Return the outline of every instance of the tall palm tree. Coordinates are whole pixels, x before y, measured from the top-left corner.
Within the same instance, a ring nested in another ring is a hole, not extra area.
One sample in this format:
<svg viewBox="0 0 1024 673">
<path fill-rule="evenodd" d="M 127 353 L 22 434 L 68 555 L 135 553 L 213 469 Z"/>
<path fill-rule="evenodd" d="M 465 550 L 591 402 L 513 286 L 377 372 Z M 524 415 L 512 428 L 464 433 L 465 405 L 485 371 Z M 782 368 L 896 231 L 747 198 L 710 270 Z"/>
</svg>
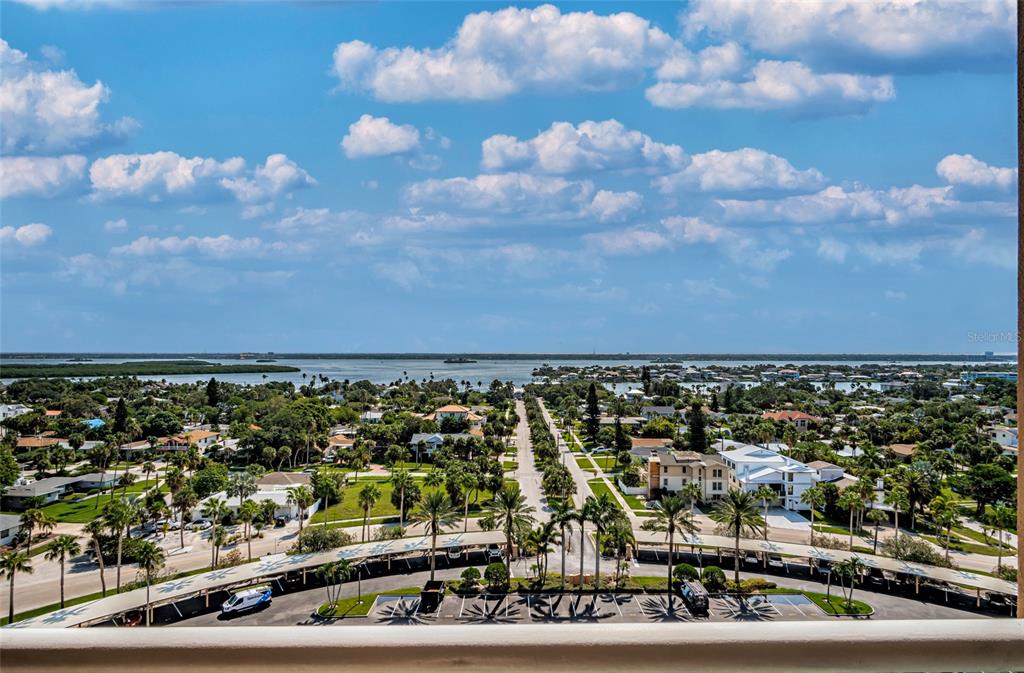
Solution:
<svg viewBox="0 0 1024 673">
<path fill-rule="evenodd" d="M 526 497 L 522 494 L 518 483 L 506 483 L 495 495 L 487 510 L 488 514 L 496 521 L 506 536 L 506 570 L 511 574 L 510 569 L 513 537 L 531 526 L 535 519 L 533 515 L 534 508 L 528 505 Z"/>
<path fill-rule="evenodd" d="M 341 560 L 326 563 L 318 568 L 316 573 L 324 580 L 327 592 L 328 600 L 327 602 L 332 611 L 335 609 L 339 600 L 341 590 L 343 583 L 349 579 L 354 571 L 354 567 L 348 559 L 339 559 Z"/>
<path fill-rule="evenodd" d="M 186 514 L 192 512 L 198 503 L 198 496 L 192 488 L 186 485 L 173 493 L 172 500 L 172 508 L 179 513 L 180 517 L 179 533 L 180 541 L 180 547 L 184 548 L 184 540 L 185 518 Z"/>
<path fill-rule="evenodd" d="M 393 489 L 399 491 L 399 529 L 404 529 L 405 507 L 405 495 L 408 489 L 412 487 L 415 482 L 409 469 L 397 468 L 392 470 L 388 480 L 391 484 Z"/>
<path fill-rule="evenodd" d="M 551 545 L 558 542 L 559 536 L 557 524 L 550 519 L 529 532 L 528 538 L 537 556 L 538 579 L 543 587 L 543 582 L 547 572 L 548 560 L 548 555 L 551 549 Z"/>
<path fill-rule="evenodd" d="M 1016 519 L 1015 511 L 1011 508 L 1003 505 L 997 505 L 989 511 L 986 521 L 997 535 L 997 571 L 1002 570 L 1003 545 L 1004 529 L 1010 529 L 1015 525 Z M 1021 572 L 1019 568 L 1017 572 Z"/>
<path fill-rule="evenodd" d="M 157 482 L 153 488 L 159 488 L 159 474 L 156 469 L 155 465 L 151 461 L 147 461 L 143 463 L 142 468 L 145 476 L 145 480 L 148 481 L 150 473 L 155 473 L 157 476 Z"/>
<path fill-rule="evenodd" d="M 690 481 L 679 490 L 678 496 L 683 499 L 688 501 L 690 509 L 693 510 L 697 501 L 699 501 L 704 495 L 703 489 L 700 483 Z"/>
<path fill-rule="evenodd" d="M 217 497 L 210 497 L 204 502 L 200 513 L 206 518 L 211 519 L 212 527 L 210 530 L 211 550 L 211 570 L 216 568 L 217 546 L 214 542 L 215 540 L 221 519 L 226 516 L 229 511 L 225 500 Z"/>
<path fill-rule="evenodd" d="M 134 517 L 134 513 L 128 503 L 123 500 L 116 500 L 105 504 L 103 511 L 103 519 L 107 527 L 115 537 L 117 542 L 116 559 L 116 592 L 120 593 L 121 583 L 121 574 L 123 543 L 126 532 Z"/>
<path fill-rule="evenodd" d="M 585 556 L 585 527 L 589 520 L 590 511 L 586 507 L 586 501 L 584 501 L 583 506 L 574 511 L 574 522 L 579 526 L 580 538 L 579 550 L 580 558 L 580 572 L 578 589 L 581 593 L 583 589 L 583 584 Z"/>
<path fill-rule="evenodd" d="M 560 590 L 565 591 L 565 571 L 566 549 L 568 545 L 573 523 L 577 522 L 577 513 L 570 500 L 564 499 L 551 501 L 551 515 L 550 519 L 559 529 L 561 557 Z"/>
<path fill-rule="evenodd" d="M 810 544 L 814 546 L 814 525 L 816 510 L 825 505 L 825 494 L 819 483 L 815 485 L 805 489 L 801 495 L 801 502 L 809 505 L 811 515 L 810 538 Z"/>
<path fill-rule="evenodd" d="M 14 623 L 14 601 L 15 597 L 14 586 L 15 577 L 17 573 L 31 574 L 33 570 L 28 552 L 22 551 L 11 551 L 0 556 L 0 578 L 7 578 L 9 581 L 9 603 L 8 624 Z"/>
<path fill-rule="evenodd" d="M 152 576 L 164 566 L 165 560 L 165 555 L 163 550 L 153 542 L 147 541 L 142 541 L 135 553 L 136 560 L 140 569 L 145 574 L 146 588 L 146 603 L 145 607 L 146 623 L 148 627 L 151 623 L 150 596 L 150 591 Z"/>
<path fill-rule="evenodd" d="M 587 519 L 595 525 L 595 588 L 600 591 L 601 585 L 600 567 L 602 534 L 611 523 L 617 514 L 619 509 L 617 504 L 608 492 L 603 492 L 597 497 L 590 496 L 586 500 L 583 507 L 587 514 Z"/>
<path fill-rule="evenodd" d="M 754 492 L 754 496 L 762 501 L 763 513 L 763 517 L 765 522 L 764 529 L 764 539 L 768 540 L 768 529 L 767 520 L 769 505 L 777 496 L 777 494 L 774 489 L 767 485 L 762 485 Z"/>
<path fill-rule="evenodd" d="M 749 532 L 752 536 L 760 533 L 764 525 L 764 521 L 758 512 L 756 499 L 753 494 L 737 489 L 731 489 L 712 511 L 711 517 L 720 527 L 725 534 L 732 535 L 735 541 L 734 552 L 734 578 L 737 590 L 740 584 L 739 573 L 740 556 L 739 551 L 739 541 L 744 532 Z"/>
<path fill-rule="evenodd" d="M 899 514 L 901 510 L 905 510 L 910 507 L 908 490 L 901 484 L 895 484 L 885 493 L 885 503 L 889 505 L 893 508 L 895 518 L 894 523 L 894 533 L 897 538 L 899 535 Z"/>
<path fill-rule="evenodd" d="M 290 487 L 287 490 L 287 502 L 296 505 L 298 509 L 299 531 L 299 537 L 301 538 L 303 527 L 303 518 L 306 510 L 311 507 L 315 500 L 313 491 L 306 485 Z M 327 516 L 325 511 L 324 516 Z"/>
<path fill-rule="evenodd" d="M 20 526 L 27 532 L 26 550 L 30 552 L 34 531 L 40 528 L 45 516 L 42 510 L 34 506 L 23 511 L 20 518 Z"/>
<path fill-rule="evenodd" d="M 951 529 L 960 523 L 959 510 L 956 500 L 941 494 L 934 497 L 929 503 L 928 507 L 933 521 L 937 528 L 946 530 L 945 549 L 945 560 L 949 560 L 950 548 L 952 544 Z"/>
<path fill-rule="evenodd" d="M 379 500 L 381 496 L 381 489 L 375 482 L 367 482 L 358 493 L 358 503 L 363 512 L 362 539 L 365 543 L 368 533 L 368 521 L 369 513 Z"/>
<path fill-rule="evenodd" d="M 887 521 L 888 517 L 884 511 L 873 508 L 867 511 L 866 518 L 874 524 L 873 546 L 872 553 L 877 555 L 878 535 L 881 524 Z"/>
<path fill-rule="evenodd" d="M 693 514 L 682 497 L 673 495 L 663 497 L 654 508 L 654 516 L 647 519 L 641 527 L 645 530 L 666 533 L 668 542 L 667 573 L 668 609 L 672 612 L 673 604 L 672 582 L 674 539 L 677 532 L 686 535 L 694 535 L 698 529 Z"/>
<path fill-rule="evenodd" d="M 260 510 L 259 506 L 253 499 L 246 499 L 239 508 L 238 513 L 238 518 L 244 525 L 244 530 L 246 538 L 248 560 L 252 561 L 251 548 L 251 537 L 252 524 L 259 514 Z"/>
<path fill-rule="evenodd" d="M 83 532 L 90 537 L 94 550 L 99 568 L 99 574 L 101 585 L 101 596 L 106 597 L 106 587 L 105 570 L 101 542 L 101 537 L 106 529 L 106 525 L 102 518 L 96 518 L 84 525 Z"/>
<path fill-rule="evenodd" d="M 431 536 L 431 547 L 430 580 L 434 581 L 436 562 L 436 543 L 437 535 L 456 525 L 458 518 L 458 510 L 442 490 L 432 490 L 425 495 L 410 517 L 411 521 L 424 524 L 424 531 Z"/>
<path fill-rule="evenodd" d="M 60 571 L 60 606 L 63 610 L 65 603 L 65 574 L 66 560 L 81 553 L 81 547 L 76 536 L 72 535 L 58 535 L 48 546 L 44 557 L 48 560 L 55 560 L 59 563 Z"/>
<path fill-rule="evenodd" d="M 845 600 L 847 609 L 852 608 L 853 598 L 853 594 L 857 578 L 867 571 L 868 567 L 861 558 L 855 556 L 835 563 L 836 576 L 840 578 L 842 590 L 845 596 Z M 850 581 L 849 592 L 846 592 L 845 580 L 847 577 Z"/>
</svg>

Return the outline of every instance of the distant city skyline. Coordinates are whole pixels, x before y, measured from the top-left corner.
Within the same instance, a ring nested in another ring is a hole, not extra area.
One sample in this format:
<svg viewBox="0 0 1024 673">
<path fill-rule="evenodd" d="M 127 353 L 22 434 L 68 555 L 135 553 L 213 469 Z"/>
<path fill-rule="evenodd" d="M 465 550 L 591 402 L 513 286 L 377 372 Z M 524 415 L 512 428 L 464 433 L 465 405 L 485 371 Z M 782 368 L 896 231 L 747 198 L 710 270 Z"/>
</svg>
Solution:
<svg viewBox="0 0 1024 673">
<path fill-rule="evenodd" d="M 0 34 L 0 352 L 275 352 L 684 353 L 1007 353 L 1015 348 L 1016 156 L 1015 3 L 929 2 L 904 12 L 888 3 L 382 3 L 157 3 L 3 1 Z"/>
</svg>

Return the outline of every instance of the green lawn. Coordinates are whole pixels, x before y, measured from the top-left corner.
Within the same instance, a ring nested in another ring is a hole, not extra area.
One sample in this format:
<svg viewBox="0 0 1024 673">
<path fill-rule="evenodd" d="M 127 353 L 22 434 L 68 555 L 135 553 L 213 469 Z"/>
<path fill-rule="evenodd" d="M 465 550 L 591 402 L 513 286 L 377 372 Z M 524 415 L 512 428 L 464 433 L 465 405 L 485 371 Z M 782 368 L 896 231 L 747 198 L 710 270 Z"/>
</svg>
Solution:
<svg viewBox="0 0 1024 673">
<path fill-rule="evenodd" d="M 580 456 L 575 458 L 577 465 L 582 468 L 586 470 L 594 471 L 595 467 L 594 464 L 589 457 L 584 456 Z"/>
<path fill-rule="evenodd" d="M 515 460 L 506 460 L 501 462 L 505 471 L 510 471 L 518 469 L 518 462 Z"/>
<path fill-rule="evenodd" d="M 873 608 L 867 604 L 855 599 L 854 599 L 848 607 L 846 600 L 840 595 L 833 594 L 827 597 L 826 594 L 808 591 L 803 591 L 802 593 L 824 611 L 829 614 L 836 615 L 868 615 L 873 612 Z"/>
<path fill-rule="evenodd" d="M 421 471 L 425 472 L 430 470 L 434 467 L 432 463 L 428 462 L 423 462 L 404 461 L 395 463 L 394 467 L 397 468 L 408 469 L 414 471 Z"/>
<path fill-rule="evenodd" d="M 354 596 L 341 599 L 333 607 L 326 603 L 322 604 L 317 610 L 317 614 L 324 617 L 344 618 L 345 617 L 366 616 L 378 596 L 399 595 L 419 595 L 420 589 L 416 587 L 405 587 L 384 592 L 363 594 L 361 603 L 358 602 L 358 597 Z"/>
<path fill-rule="evenodd" d="M 621 509 L 619 502 L 603 480 L 599 479 L 593 479 L 587 481 L 596 498 L 600 497 L 603 493 L 607 493 L 617 508 Z"/>
<path fill-rule="evenodd" d="M 598 455 L 593 455 L 590 457 L 604 472 L 610 472 L 618 469 L 615 457 L 610 454 L 600 454 Z"/>
<path fill-rule="evenodd" d="M 398 508 L 391 504 L 392 485 L 383 479 L 370 477 L 362 478 L 345 488 L 341 502 L 330 505 L 326 510 L 327 521 L 332 521 L 348 519 L 359 519 L 363 518 L 363 512 L 358 503 L 359 493 L 365 483 L 372 482 L 376 484 L 380 490 L 380 497 L 369 513 L 371 517 L 398 516 Z M 483 504 L 492 498 L 492 494 L 488 491 L 479 491 L 475 505 L 471 494 L 470 507 L 471 515 L 481 509 Z M 319 511 L 312 516 L 312 523 L 319 523 L 324 520 L 325 512 Z M 425 488 L 422 479 L 417 479 L 421 489 Z M 460 508 L 462 503 L 456 503 Z"/>
<path fill-rule="evenodd" d="M 985 545 L 959 540 L 954 536 L 950 548 L 951 550 L 971 553 L 975 553 L 988 556 L 998 556 L 1000 553 L 998 548 L 993 545 Z M 946 539 L 944 533 L 941 538 L 935 536 L 922 534 L 921 537 L 938 546 L 944 548 L 946 543 Z M 1016 550 L 1003 546 L 1002 555 L 1014 554 Z"/>
</svg>

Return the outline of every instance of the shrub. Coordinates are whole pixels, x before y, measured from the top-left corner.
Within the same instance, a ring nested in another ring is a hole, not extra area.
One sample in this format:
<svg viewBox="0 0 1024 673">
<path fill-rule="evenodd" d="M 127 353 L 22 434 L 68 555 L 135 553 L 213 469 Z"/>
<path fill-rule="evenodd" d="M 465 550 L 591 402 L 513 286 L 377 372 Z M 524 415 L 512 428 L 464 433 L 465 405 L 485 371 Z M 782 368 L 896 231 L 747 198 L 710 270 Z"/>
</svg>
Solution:
<svg viewBox="0 0 1024 673">
<path fill-rule="evenodd" d="M 672 572 L 674 580 L 681 582 L 685 580 L 695 580 L 699 578 L 699 573 L 695 567 L 686 563 L 680 563 L 674 567 Z"/>
<path fill-rule="evenodd" d="M 509 576 L 508 571 L 503 563 L 496 562 L 488 565 L 484 573 L 484 577 L 487 582 L 489 588 L 500 591 L 507 591 L 509 584 Z"/>
<path fill-rule="evenodd" d="M 706 566 L 701 573 L 701 581 L 709 592 L 720 592 L 726 588 L 726 576 L 722 569 L 716 566 Z"/>
<path fill-rule="evenodd" d="M 310 526 L 303 529 L 297 540 L 289 550 L 289 553 L 312 553 L 330 550 L 351 544 L 353 540 L 352 536 L 338 528 L 324 528 L 320 526 Z"/>
<path fill-rule="evenodd" d="M 943 567 L 952 567 L 952 564 L 945 559 L 944 555 L 938 552 L 923 540 L 905 535 L 901 535 L 887 540 L 881 545 L 882 552 L 887 555 L 900 560 Z"/>
<path fill-rule="evenodd" d="M 461 584 L 460 588 L 464 591 L 471 591 L 477 588 L 481 575 L 480 571 L 475 567 L 467 567 L 461 574 Z"/>
<path fill-rule="evenodd" d="M 1016 582 L 1018 577 L 1018 569 L 1008 565 L 1004 565 L 996 572 L 996 576 L 1008 582 Z"/>
<path fill-rule="evenodd" d="M 748 594 L 776 588 L 776 583 L 759 578 L 742 579 L 738 588 L 734 581 L 730 580 L 726 582 L 727 588 L 731 591 L 738 591 L 739 593 Z"/>
</svg>

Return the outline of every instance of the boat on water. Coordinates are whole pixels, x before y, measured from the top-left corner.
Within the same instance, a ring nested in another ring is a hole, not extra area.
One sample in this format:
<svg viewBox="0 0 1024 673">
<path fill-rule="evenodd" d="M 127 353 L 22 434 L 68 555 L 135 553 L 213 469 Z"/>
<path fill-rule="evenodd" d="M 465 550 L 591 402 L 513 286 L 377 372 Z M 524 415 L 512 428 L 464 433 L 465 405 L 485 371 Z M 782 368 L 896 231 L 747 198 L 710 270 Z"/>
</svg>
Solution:
<svg viewBox="0 0 1024 673">
<path fill-rule="evenodd" d="M 262 359 L 257 359 L 256 362 L 259 363 L 269 363 L 276 362 L 276 360 L 274 359 L 268 359 L 264 358 Z"/>
<path fill-rule="evenodd" d="M 448 358 L 444 360 L 444 363 L 449 364 L 463 364 L 476 363 L 477 361 L 472 359 L 461 357 L 455 358 Z"/>
</svg>

